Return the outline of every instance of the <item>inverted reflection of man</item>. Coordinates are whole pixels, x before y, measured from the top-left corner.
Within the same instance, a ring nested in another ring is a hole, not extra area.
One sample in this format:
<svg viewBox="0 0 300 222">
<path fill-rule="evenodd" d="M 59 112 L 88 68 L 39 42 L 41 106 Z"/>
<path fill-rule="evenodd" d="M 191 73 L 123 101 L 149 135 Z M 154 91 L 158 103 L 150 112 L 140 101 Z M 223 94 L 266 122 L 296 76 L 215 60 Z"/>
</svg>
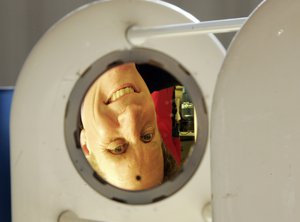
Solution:
<svg viewBox="0 0 300 222">
<path fill-rule="evenodd" d="M 81 117 L 83 128 L 80 135 L 81 145 L 87 158 L 98 174 L 110 183 L 120 188 L 131 190 L 138 190 L 147 189 L 155 186 L 161 184 L 165 177 L 164 168 L 167 160 L 170 161 L 170 157 L 164 149 L 160 134 L 156 124 L 155 108 L 148 88 L 144 81 L 139 74 L 134 64 L 130 63 L 115 67 L 109 70 L 99 78 L 95 82 L 90 88 L 84 99 L 81 111 Z M 175 171 L 176 166 L 168 170 Z"/>
</svg>

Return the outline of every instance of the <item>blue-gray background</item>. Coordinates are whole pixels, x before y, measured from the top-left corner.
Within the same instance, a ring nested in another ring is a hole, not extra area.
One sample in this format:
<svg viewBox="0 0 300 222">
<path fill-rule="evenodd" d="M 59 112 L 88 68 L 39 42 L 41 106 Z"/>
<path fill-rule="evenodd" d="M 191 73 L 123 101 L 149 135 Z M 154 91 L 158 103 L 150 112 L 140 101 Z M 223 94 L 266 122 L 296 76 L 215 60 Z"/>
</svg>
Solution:
<svg viewBox="0 0 300 222">
<path fill-rule="evenodd" d="M 92 2 L 92 0 L 0 0 L 0 130 L 0 179 L 1 183 L 0 196 L 0 222 L 11 222 L 10 191 L 9 146 L 8 132 L 10 107 L 13 90 L 6 89 L 9 86 L 14 86 L 23 63 L 31 49 L 38 40 L 47 29 L 66 14 L 78 7 L 85 4 Z M 202 21 L 220 19 L 240 17 L 248 16 L 262 0 L 168 0 L 166 1 L 178 6 L 192 14 Z M 234 33 L 218 34 L 217 36 L 226 48 L 229 44 L 234 34 Z"/>
</svg>

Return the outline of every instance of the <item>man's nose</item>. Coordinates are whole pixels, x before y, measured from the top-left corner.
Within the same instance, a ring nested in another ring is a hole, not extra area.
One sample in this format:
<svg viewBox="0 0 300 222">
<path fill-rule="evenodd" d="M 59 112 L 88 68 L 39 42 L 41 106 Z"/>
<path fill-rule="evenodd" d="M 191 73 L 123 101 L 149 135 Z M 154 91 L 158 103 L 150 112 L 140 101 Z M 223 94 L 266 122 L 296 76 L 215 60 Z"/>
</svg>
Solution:
<svg viewBox="0 0 300 222">
<path fill-rule="evenodd" d="M 141 106 L 135 105 L 130 105 L 125 108 L 125 110 L 118 116 L 118 120 L 121 129 L 127 138 L 127 139 L 133 141 L 131 142 L 136 142 L 137 139 L 139 139 L 139 130 L 141 122 L 141 118 L 142 110 Z"/>
</svg>

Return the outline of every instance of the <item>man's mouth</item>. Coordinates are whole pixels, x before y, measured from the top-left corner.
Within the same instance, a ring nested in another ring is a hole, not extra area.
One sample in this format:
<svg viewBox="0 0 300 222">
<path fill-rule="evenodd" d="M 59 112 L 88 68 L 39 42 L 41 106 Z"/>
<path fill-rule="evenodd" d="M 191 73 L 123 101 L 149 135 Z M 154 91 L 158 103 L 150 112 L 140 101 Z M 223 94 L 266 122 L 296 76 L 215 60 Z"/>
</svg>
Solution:
<svg viewBox="0 0 300 222">
<path fill-rule="evenodd" d="M 126 86 L 122 88 L 117 90 L 111 94 L 111 95 L 107 101 L 106 104 L 109 104 L 119 99 L 119 98 L 124 96 L 128 94 L 134 93 L 137 91 L 131 86 Z"/>
</svg>

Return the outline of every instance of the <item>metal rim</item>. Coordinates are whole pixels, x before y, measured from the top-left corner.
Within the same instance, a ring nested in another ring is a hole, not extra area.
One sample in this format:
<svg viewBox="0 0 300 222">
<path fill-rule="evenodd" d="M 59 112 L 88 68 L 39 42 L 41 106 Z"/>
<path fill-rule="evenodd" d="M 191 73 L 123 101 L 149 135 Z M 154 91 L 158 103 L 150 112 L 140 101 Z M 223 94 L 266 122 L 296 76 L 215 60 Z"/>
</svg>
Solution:
<svg viewBox="0 0 300 222">
<path fill-rule="evenodd" d="M 162 52 L 144 48 L 135 48 L 130 50 L 112 52 L 102 57 L 89 66 L 76 83 L 71 93 L 66 107 L 64 127 L 66 145 L 71 159 L 80 176 L 95 190 L 100 194 L 112 200 L 128 204 L 148 204 L 156 202 L 166 198 L 170 196 L 182 188 L 193 176 L 201 162 L 205 152 L 208 138 L 208 116 L 205 102 L 200 87 L 186 69 L 179 63 Z M 86 93 L 92 83 L 99 77 L 99 73 L 104 73 L 110 65 L 118 61 L 140 63 L 155 63 L 170 73 L 184 85 L 188 87 L 188 91 L 191 97 L 197 113 L 197 136 L 196 141 L 189 154 L 188 161 L 182 166 L 181 171 L 174 179 L 163 183 L 163 184 L 148 190 L 136 191 L 129 191 L 121 189 L 109 184 L 98 176 L 96 174 L 86 159 L 81 149 L 78 139 L 78 123 L 81 104 Z"/>
</svg>

